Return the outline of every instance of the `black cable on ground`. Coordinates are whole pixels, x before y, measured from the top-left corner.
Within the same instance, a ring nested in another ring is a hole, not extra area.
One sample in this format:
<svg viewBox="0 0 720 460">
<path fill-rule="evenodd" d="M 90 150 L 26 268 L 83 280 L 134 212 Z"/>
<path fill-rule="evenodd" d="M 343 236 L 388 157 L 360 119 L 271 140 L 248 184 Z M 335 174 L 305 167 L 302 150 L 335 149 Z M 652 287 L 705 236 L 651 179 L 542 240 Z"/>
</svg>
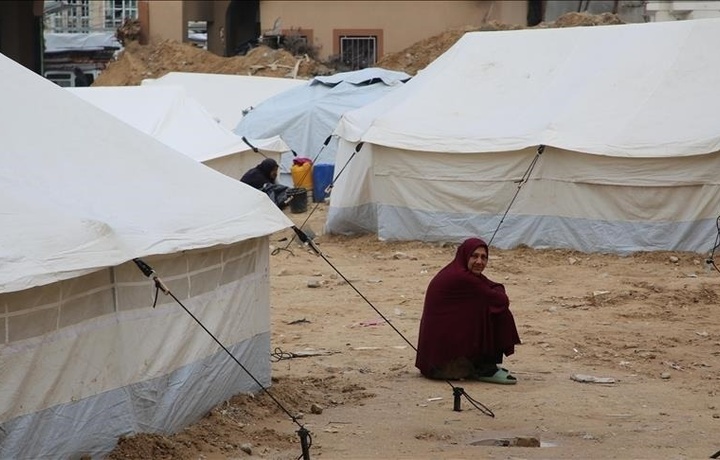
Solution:
<svg viewBox="0 0 720 460">
<path fill-rule="evenodd" d="M 345 164 L 337 174 L 335 174 L 333 179 L 326 189 L 325 192 L 332 190 L 334 184 L 338 179 L 349 163 L 361 149 L 365 142 L 359 142 L 350 157 Z M 270 255 L 276 255 L 283 250 L 293 253 L 288 249 L 294 240 L 296 235 L 293 235 L 285 246 L 284 248 L 277 248 L 272 251 Z M 306 225 L 313 213 L 317 210 L 320 205 L 318 201 L 308 214 L 308 215 L 299 227 L 301 230 Z M 332 136 L 329 136 L 326 140 L 326 142 L 323 147 L 327 145 Z"/>
<path fill-rule="evenodd" d="M 245 136 L 241 136 L 244 143 L 250 147 L 252 151 L 259 154 L 265 158 L 265 159 L 269 159 L 269 157 L 258 148 L 251 143 Z M 297 153 L 292 150 L 293 155 L 297 156 Z"/>
<path fill-rule="evenodd" d="M 306 244 L 332 268 L 380 317 L 417 353 L 417 349 L 387 317 L 375 307 L 365 295 L 360 292 L 348 278 L 344 276 L 340 270 L 335 267 L 319 249 L 315 244 L 312 239 L 307 236 L 302 230 L 295 226 L 291 227 L 300 241 Z M 458 405 L 459 396 L 463 396 L 475 407 L 483 413 L 491 417 L 495 417 L 494 413 L 485 405 L 469 396 L 462 387 L 456 387 L 453 383 L 446 379 L 445 382 L 451 386 L 456 400 L 455 410 L 459 410 Z"/>
<path fill-rule="evenodd" d="M 153 280 L 156 288 L 154 308 L 157 301 L 158 293 L 161 291 L 165 294 L 170 296 L 222 349 L 271 399 L 299 428 L 297 432 L 301 439 L 302 453 L 299 459 L 309 460 L 309 449 L 312 444 L 312 439 L 309 432 L 285 407 L 233 354 L 168 288 L 149 265 L 139 258 L 134 258 L 134 262 L 145 276 Z"/>
<path fill-rule="evenodd" d="M 720 246 L 720 216 L 717 217 L 716 224 L 717 234 L 712 248 L 706 261 L 707 264 L 712 266 L 714 269 L 720 273 L 720 269 L 715 262 L 715 253 Z"/>
</svg>

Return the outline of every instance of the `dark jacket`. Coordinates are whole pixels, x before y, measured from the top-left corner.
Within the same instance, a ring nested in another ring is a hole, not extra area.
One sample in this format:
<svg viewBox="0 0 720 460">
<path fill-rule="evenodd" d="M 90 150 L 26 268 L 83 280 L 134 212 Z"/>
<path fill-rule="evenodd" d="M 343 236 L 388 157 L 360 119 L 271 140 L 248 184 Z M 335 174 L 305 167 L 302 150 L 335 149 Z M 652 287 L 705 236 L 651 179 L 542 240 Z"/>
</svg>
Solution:
<svg viewBox="0 0 720 460">
<path fill-rule="evenodd" d="M 242 176 L 241 181 L 259 190 L 261 190 L 266 183 L 275 183 L 271 176 L 273 170 L 279 166 L 274 159 L 268 158 L 255 167 L 249 170 Z"/>
</svg>

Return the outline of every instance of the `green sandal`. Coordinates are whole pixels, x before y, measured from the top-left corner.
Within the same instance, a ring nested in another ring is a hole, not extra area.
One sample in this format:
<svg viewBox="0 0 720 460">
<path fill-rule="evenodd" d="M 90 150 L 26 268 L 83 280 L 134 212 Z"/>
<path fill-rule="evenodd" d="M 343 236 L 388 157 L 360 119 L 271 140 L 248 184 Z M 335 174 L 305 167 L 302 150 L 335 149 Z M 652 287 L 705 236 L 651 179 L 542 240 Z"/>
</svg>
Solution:
<svg viewBox="0 0 720 460">
<path fill-rule="evenodd" d="M 510 374 L 508 370 L 503 368 L 499 368 L 492 376 L 479 376 L 475 377 L 475 380 L 483 382 L 501 384 L 508 385 L 512 385 L 517 383 L 517 379 Z"/>
</svg>

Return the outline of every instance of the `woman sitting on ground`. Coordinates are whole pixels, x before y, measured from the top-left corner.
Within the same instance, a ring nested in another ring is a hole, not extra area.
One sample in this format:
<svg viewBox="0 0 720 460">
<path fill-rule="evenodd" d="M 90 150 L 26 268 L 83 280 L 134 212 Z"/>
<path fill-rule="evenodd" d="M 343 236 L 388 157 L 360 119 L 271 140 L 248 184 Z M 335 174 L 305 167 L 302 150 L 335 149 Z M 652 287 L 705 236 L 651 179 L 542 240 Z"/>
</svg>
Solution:
<svg viewBox="0 0 720 460">
<path fill-rule="evenodd" d="M 419 333 L 416 366 L 425 377 L 436 379 L 471 379 L 496 383 L 515 384 L 516 379 L 500 366 L 504 355 L 509 356 L 514 353 L 514 346 L 521 343 L 509 305 L 509 301 L 503 285 L 490 280 L 482 274 L 488 262 L 488 246 L 482 239 L 469 238 L 458 247 L 454 260 L 442 269 L 431 281 L 427 289 Z"/>
<path fill-rule="evenodd" d="M 241 178 L 241 182 L 245 183 L 253 187 L 266 193 L 271 199 L 280 209 L 284 209 L 287 205 L 288 201 L 287 193 L 288 187 L 284 185 L 276 183 L 279 169 L 279 164 L 273 159 L 267 158 L 255 167 L 247 171 Z"/>
</svg>

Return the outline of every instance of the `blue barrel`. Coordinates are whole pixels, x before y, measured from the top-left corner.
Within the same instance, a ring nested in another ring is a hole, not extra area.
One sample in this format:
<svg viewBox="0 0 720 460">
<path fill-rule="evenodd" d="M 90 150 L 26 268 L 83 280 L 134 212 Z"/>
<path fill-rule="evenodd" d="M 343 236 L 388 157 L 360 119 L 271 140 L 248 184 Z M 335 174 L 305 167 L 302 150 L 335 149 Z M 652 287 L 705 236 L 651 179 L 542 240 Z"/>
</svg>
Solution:
<svg viewBox="0 0 720 460">
<path fill-rule="evenodd" d="M 324 202 L 328 195 L 326 192 L 326 188 L 332 183 L 334 172 L 334 164 L 330 164 L 318 163 L 313 166 L 313 202 Z"/>
</svg>

